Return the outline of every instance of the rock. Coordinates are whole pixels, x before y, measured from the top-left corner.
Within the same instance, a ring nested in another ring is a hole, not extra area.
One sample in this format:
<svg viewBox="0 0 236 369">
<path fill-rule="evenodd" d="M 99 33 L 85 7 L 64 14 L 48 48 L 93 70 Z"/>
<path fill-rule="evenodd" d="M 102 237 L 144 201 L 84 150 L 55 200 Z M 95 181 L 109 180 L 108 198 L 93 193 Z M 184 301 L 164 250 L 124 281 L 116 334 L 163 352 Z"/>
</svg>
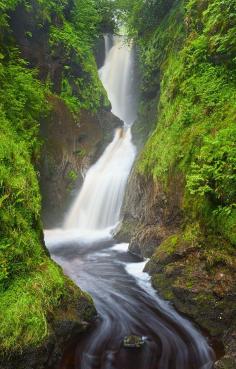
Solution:
<svg viewBox="0 0 236 369">
<path fill-rule="evenodd" d="M 129 336 L 124 337 L 123 344 L 124 347 L 127 348 L 141 348 L 145 342 L 143 338 L 141 336 L 131 335 Z"/>
<path fill-rule="evenodd" d="M 231 328 L 224 334 L 223 341 L 225 349 L 225 355 L 219 360 L 215 363 L 215 369 L 235 369 L 236 367 L 236 322 L 234 319 L 234 321 Z"/>
<path fill-rule="evenodd" d="M 59 97 L 51 96 L 49 100 L 53 108 L 49 118 L 41 122 L 41 134 L 44 140 L 44 144 L 42 150 L 42 159 L 39 167 L 41 191 L 43 200 L 43 204 L 42 214 L 45 227 L 50 228 L 60 226 L 63 222 L 65 213 L 81 185 L 83 181 L 83 174 L 92 163 L 97 159 L 108 143 L 112 140 L 114 129 L 123 123 L 111 113 L 105 111 L 101 111 L 94 115 L 86 111 L 81 112 L 79 123 L 76 123 L 72 115 L 63 101 Z"/>
<path fill-rule="evenodd" d="M 140 226 L 133 236 L 130 241 L 129 250 L 130 252 L 138 255 L 142 257 L 148 258 L 152 256 L 155 250 L 167 236 L 166 231 L 166 229 L 158 225 L 148 226 Z"/>
</svg>

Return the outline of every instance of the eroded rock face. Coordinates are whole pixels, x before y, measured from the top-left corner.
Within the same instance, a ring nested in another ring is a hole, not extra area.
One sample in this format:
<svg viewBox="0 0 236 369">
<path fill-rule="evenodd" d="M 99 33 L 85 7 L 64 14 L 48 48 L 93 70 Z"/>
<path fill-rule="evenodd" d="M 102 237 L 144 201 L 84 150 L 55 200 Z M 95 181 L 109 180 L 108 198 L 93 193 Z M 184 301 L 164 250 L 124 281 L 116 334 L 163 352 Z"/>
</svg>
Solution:
<svg viewBox="0 0 236 369">
<path fill-rule="evenodd" d="M 228 330 L 225 334 L 223 338 L 223 342 L 225 347 L 225 354 L 222 359 L 216 362 L 215 367 L 215 369 L 234 369 L 236 366 L 236 323 L 234 323 L 232 328 Z"/>
<path fill-rule="evenodd" d="M 171 196 L 170 198 L 159 183 L 155 183 L 151 178 L 146 178 L 137 173 L 134 167 L 130 177 L 122 211 L 124 220 L 121 229 L 116 237 L 121 241 L 130 242 L 130 251 L 144 257 L 150 257 L 153 253 L 155 249 L 167 236 L 175 231 L 180 226 L 182 214 L 180 205 L 181 201 L 181 179 L 174 185 L 170 188 Z"/>
<path fill-rule="evenodd" d="M 110 112 L 102 111 L 94 115 L 86 111 L 81 112 L 79 123 L 76 123 L 72 115 L 62 100 L 56 97 L 50 97 L 50 101 L 53 107 L 50 117 L 41 124 L 41 131 L 44 141 L 40 171 L 40 178 L 41 190 L 43 201 L 43 219 L 45 227 L 53 227 L 60 226 L 63 221 L 64 215 L 74 197 L 78 192 L 83 180 L 83 175 L 91 164 L 95 161 L 102 152 L 107 144 L 112 140 L 114 129 L 123 123 Z"/>
</svg>

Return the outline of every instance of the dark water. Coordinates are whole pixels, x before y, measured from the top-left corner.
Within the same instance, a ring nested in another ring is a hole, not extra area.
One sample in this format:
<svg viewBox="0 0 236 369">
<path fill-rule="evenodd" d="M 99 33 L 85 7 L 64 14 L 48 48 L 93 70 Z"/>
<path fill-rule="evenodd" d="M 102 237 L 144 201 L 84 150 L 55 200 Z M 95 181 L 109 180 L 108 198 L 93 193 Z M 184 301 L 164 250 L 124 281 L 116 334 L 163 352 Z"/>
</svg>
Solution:
<svg viewBox="0 0 236 369">
<path fill-rule="evenodd" d="M 147 274 L 141 273 L 144 263 L 126 251 L 126 246 L 115 248 L 113 242 L 101 242 L 84 246 L 76 244 L 65 244 L 50 250 L 53 257 L 64 269 L 67 274 L 83 289 L 87 291 L 93 296 L 98 313 L 98 317 L 92 329 L 70 345 L 65 352 L 59 369 L 212 369 L 214 356 L 213 351 L 208 345 L 207 341 L 192 325 L 189 321 L 177 314 L 170 304 L 159 299 L 150 285 Z M 129 349 L 122 346 L 123 337 L 131 334 L 135 334 L 146 338 L 142 348 Z"/>
</svg>

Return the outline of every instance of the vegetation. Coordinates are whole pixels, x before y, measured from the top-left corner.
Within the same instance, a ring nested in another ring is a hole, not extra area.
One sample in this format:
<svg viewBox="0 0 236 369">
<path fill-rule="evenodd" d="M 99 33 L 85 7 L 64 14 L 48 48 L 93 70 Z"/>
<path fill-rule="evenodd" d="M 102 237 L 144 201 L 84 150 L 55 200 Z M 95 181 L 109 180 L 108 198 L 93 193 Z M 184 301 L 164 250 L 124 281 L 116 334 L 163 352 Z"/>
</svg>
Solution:
<svg viewBox="0 0 236 369">
<path fill-rule="evenodd" d="M 62 303 L 65 309 L 83 297 L 91 307 L 91 300 L 71 283 L 48 256 L 42 244 L 42 229 L 40 217 L 41 207 L 41 199 L 38 182 L 38 173 L 35 167 L 40 157 L 41 141 L 39 134 L 39 121 L 45 118 L 51 109 L 48 98 L 52 94 L 61 96 L 77 120 L 81 109 L 87 109 L 94 112 L 108 104 L 107 95 L 98 77 L 97 69 L 92 49 L 95 41 L 100 35 L 105 23 L 102 10 L 97 8 L 94 0 L 5 0 L 0 2 L 0 180 L 0 331 L 0 355 L 17 353 L 43 343 L 52 331 L 52 323 Z M 81 320 L 89 318 L 90 314 L 81 311 Z M 40 57 L 36 52 L 32 55 L 28 50 L 40 50 Z M 24 49 L 24 44 L 30 45 L 29 49 Z M 57 65 L 57 75 L 52 74 Z M 18 32 L 19 18 L 21 25 Z"/>
<path fill-rule="evenodd" d="M 92 50 L 93 43 L 99 34 L 98 29 L 102 20 L 101 16 L 96 8 L 93 0 L 87 1 L 86 0 L 75 1 L 73 9 L 71 11 L 69 20 L 63 16 L 59 28 L 57 24 L 52 24 L 50 28 L 50 37 L 49 41 L 52 52 L 55 56 L 60 49 L 65 60 L 65 65 L 62 73 L 61 96 L 74 114 L 78 113 L 81 108 L 93 111 L 104 105 L 109 107 L 109 102 L 106 93 L 98 76 L 96 65 Z M 76 71 L 74 65 L 80 69 L 80 73 Z"/>
<path fill-rule="evenodd" d="M 236 215 L 235 211 L 236 195 L 235 191 L 236 169 L 235 125 L 236 109 L 235 51 L 236 47 L 235 40 L 232 36 L 236 29 L 234 20 L 236 16 L 235 10 L 236 6 L 235 1 L 180 1 L 170 4 L 160 1 L 150 1 L 150 8 L 141 1 L 135 3 L 128 23 L 131 34 L 136 34 L 142 66 L 142 85 L 143 99 L 152 91 L 161 91 L 158 107 L 158 121 L 154 132 L 149 139 L 141 155 L 137 168 L 139 172 L 163 183 L 167 189 L 172 179 L 177 174 L 181 174 L 186 183 L 184 201 L 186 219 L 200 219 L 214 231 L 219 232 L 231 242 L 235 243 L 235 225 Z M 149 23 L 147 30 L 141 24 L 133 22 L 138 10 L 142 13 L 143 21 L 156 12 L 161 16 L 155 18 L 155 23 Z M 145 12 L 141 11 L 145 6 Z"/>
</svg>

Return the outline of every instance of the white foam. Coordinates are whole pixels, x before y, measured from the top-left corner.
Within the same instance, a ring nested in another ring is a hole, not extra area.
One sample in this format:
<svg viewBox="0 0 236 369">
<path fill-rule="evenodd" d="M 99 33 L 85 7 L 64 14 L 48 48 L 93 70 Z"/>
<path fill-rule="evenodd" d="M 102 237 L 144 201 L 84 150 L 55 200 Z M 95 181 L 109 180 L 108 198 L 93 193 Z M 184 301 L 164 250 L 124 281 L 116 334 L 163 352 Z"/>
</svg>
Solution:
<svg viewBox="0 0 236 369">
<path fill-rule="evenodd" d="M 125 268 L 128 274 L 132 275 L 136 280 L 139 286 L 146 291 L 152 296 L 156 296 L 156 292 L 153 288 L 151 284 L 151 278 L 149 274 L 143 271 L 148 261 L 148 259 L 145 259 L 147 260 L 141 262 L 135 263 L 127 263 L 125 266 Z"/>
<path fill-rule="evenodd" d="M 121 253 L 124 253 L 128 251 L 129 243 L 120 243 L 115 245 L 110 249 Z"/>
<path fill-rule="evenodd" d="M 112 229 L 108 228 L 101 230 L 96 230 L 98 231 L 92 230 L 93 231 L 88 230 L 82 231 L 77 229 L 73 229 L 67 230 L 57 228 L 59 229 L 44 230 L 44 238 L 46 246 L 50 249 L 50 247 L 57 247 L 63 246 L 66 244 L 77 243 L 81 246 L 91 244 L 95 242 L 108 241 L 112 239 Z"/>
</svg>

